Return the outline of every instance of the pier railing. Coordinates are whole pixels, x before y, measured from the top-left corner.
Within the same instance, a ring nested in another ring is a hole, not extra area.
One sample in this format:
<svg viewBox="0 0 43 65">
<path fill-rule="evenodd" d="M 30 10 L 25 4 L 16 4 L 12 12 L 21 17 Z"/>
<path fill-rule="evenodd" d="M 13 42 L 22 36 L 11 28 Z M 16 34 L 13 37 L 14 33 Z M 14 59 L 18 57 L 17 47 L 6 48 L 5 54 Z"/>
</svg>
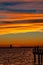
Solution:
<svg viewBox="0 0 43 65">
<path fill-rule="evenodd" d="M 34 65 L 43 65 L 43 48 L 41 47 L 42 48 L 38 47 L 36 47 L 33 49 L 34 61 Z M 36 62 L 38 59 L 38 63 Z M 37 55 L 37 59 L 36 57 Z"/>
</svg>

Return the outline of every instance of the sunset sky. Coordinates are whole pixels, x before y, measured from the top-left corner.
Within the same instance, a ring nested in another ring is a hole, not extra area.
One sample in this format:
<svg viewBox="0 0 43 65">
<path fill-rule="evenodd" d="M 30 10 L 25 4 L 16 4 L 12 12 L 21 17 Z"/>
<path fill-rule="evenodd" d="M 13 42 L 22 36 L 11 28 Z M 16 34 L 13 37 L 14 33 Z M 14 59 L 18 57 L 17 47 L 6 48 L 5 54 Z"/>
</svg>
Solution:
<svg viewBox="0 0 43 65">
<path fill-rule="evenodd" d="M 20 47 L 23 46 L 21 47 L 26 46 L 39 46 L 37 45 L 42 46 L 43 46 L 43 0 L 0 0 L 0 47 L 9 47 L 10 43 L 11 44 L 16 47 Z"/>
</svg>

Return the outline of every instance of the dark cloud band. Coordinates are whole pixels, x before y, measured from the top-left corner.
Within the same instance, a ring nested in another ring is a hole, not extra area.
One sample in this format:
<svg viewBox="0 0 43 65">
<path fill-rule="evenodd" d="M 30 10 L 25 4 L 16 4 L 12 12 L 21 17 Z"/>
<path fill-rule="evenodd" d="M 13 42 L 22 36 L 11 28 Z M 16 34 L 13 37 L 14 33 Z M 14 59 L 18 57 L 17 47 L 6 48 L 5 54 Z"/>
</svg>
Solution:
<svg viewBox="0 0 43 65">
<path fill-rule="evenodd" d="M 0 29 L 5 29 L 8 28 L 6 29 L 11 28 L 21 28 L 28 27 L 32 27 L 30 26 L 13 26 L 11 27 L 0 27 Z"/>
<path fill-rule="evenodd" d="M 43 13 L 43 7 L 42 6 L 43 6 L 43 2 L 2 2 L 0 3 L 0 12 L 2 10 L 2 11 L 11 11 L 11 12 L 23 12 L 23 13 L 37 13 L 37 12 Z M 22 8 L 24 6 L 24 4 L 28 4 L 29 5 L 35 4 L 38 5 L 39 7 L 38 7 L 40 10 L 37 9 L 36 6 L 31 6 L 31 9 L 29 9 L 30 8 L 30 6 L 29 7 L 27 10 L 25 6 L 25 9 L 20 9 L 18 5 L 23 5 L 23 6 L 20 6 Z M 16 7 L 14 8 L 15 5 Z M 8 6 L 10 6 L 9 8 Z M 17 6 L 16 6 L 17 5 Z M 40 5 L 40 6 L 39 6 Z M 18 7 L 17 7 L 18 6 Z M 36 9 L 35 8 L 36 8 Z"/>
<path fill-rule="evenodd" d="M 1 2 L 0 5 L 7 6 L 12 6 L 20 4 L 24 4 L 26 2 Z"/>
<path fill-rule="evenodd" d="M 39 19 L 35 20 L 26 20 L 14 21 L 10 22 L 12 21 L 4 21 L 0 22 L 0 24 L 15 24 L 26 23 L 43 23 L 43 19 Z"/>
<path fill-rule="evenodd" d="M 33 3 L 37 4 L 35 3 L 39 4 L 43 4 L 43 2 L 1 2 L 0 5 L 7 6 L 12 6 L 20 4 L 26 4 L 24 3 L 31 4 L 35 4 Z"/>
</svg>

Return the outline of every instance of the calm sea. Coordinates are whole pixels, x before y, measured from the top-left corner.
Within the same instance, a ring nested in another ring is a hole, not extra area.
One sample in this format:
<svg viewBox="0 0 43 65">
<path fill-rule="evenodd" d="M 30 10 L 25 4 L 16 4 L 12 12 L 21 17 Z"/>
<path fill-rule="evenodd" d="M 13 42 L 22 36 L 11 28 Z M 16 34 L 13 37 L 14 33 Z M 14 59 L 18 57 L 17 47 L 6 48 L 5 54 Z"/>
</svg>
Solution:
<svg viewBox="0 0 43 65">
<path fill-rule="evenodd" d="M 34 65 L 34 61 L 33 52 L 33 50 L 32 52 L 33 48 L 0 48 L 0 65 Z"/>
</svg>

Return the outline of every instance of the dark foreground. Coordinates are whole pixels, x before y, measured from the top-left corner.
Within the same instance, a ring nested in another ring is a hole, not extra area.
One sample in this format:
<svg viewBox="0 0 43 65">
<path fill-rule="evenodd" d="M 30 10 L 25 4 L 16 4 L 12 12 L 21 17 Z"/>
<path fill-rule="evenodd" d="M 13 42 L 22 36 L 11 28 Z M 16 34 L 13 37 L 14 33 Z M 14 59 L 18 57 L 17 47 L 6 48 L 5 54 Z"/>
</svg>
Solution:
<svg viewBox="0 0 43 65">
<path fill-rule="evenodd" d="M 32 49 L 34 48 L 0 48 L 0 65 L 34 65 L 34 64 L 33 60 L 34 62 L 33 57 Z"/>
<path fill-rule="evenodd" d="M 40 47 L 35 47 L 37 48 L 33 47 L 35 48 L 31 47 L 24 47 L 14 48 L 10 47 L 12 48 L 0 48 L 0 65 L 40 65 L 40 64 L 43 65 L 43 46 L 42 48 Z M 35 53 L 36 56 L 34 56 Z M 35 63 L 36 64 L 34 64 L 34 63 Z"/>
</svg>

